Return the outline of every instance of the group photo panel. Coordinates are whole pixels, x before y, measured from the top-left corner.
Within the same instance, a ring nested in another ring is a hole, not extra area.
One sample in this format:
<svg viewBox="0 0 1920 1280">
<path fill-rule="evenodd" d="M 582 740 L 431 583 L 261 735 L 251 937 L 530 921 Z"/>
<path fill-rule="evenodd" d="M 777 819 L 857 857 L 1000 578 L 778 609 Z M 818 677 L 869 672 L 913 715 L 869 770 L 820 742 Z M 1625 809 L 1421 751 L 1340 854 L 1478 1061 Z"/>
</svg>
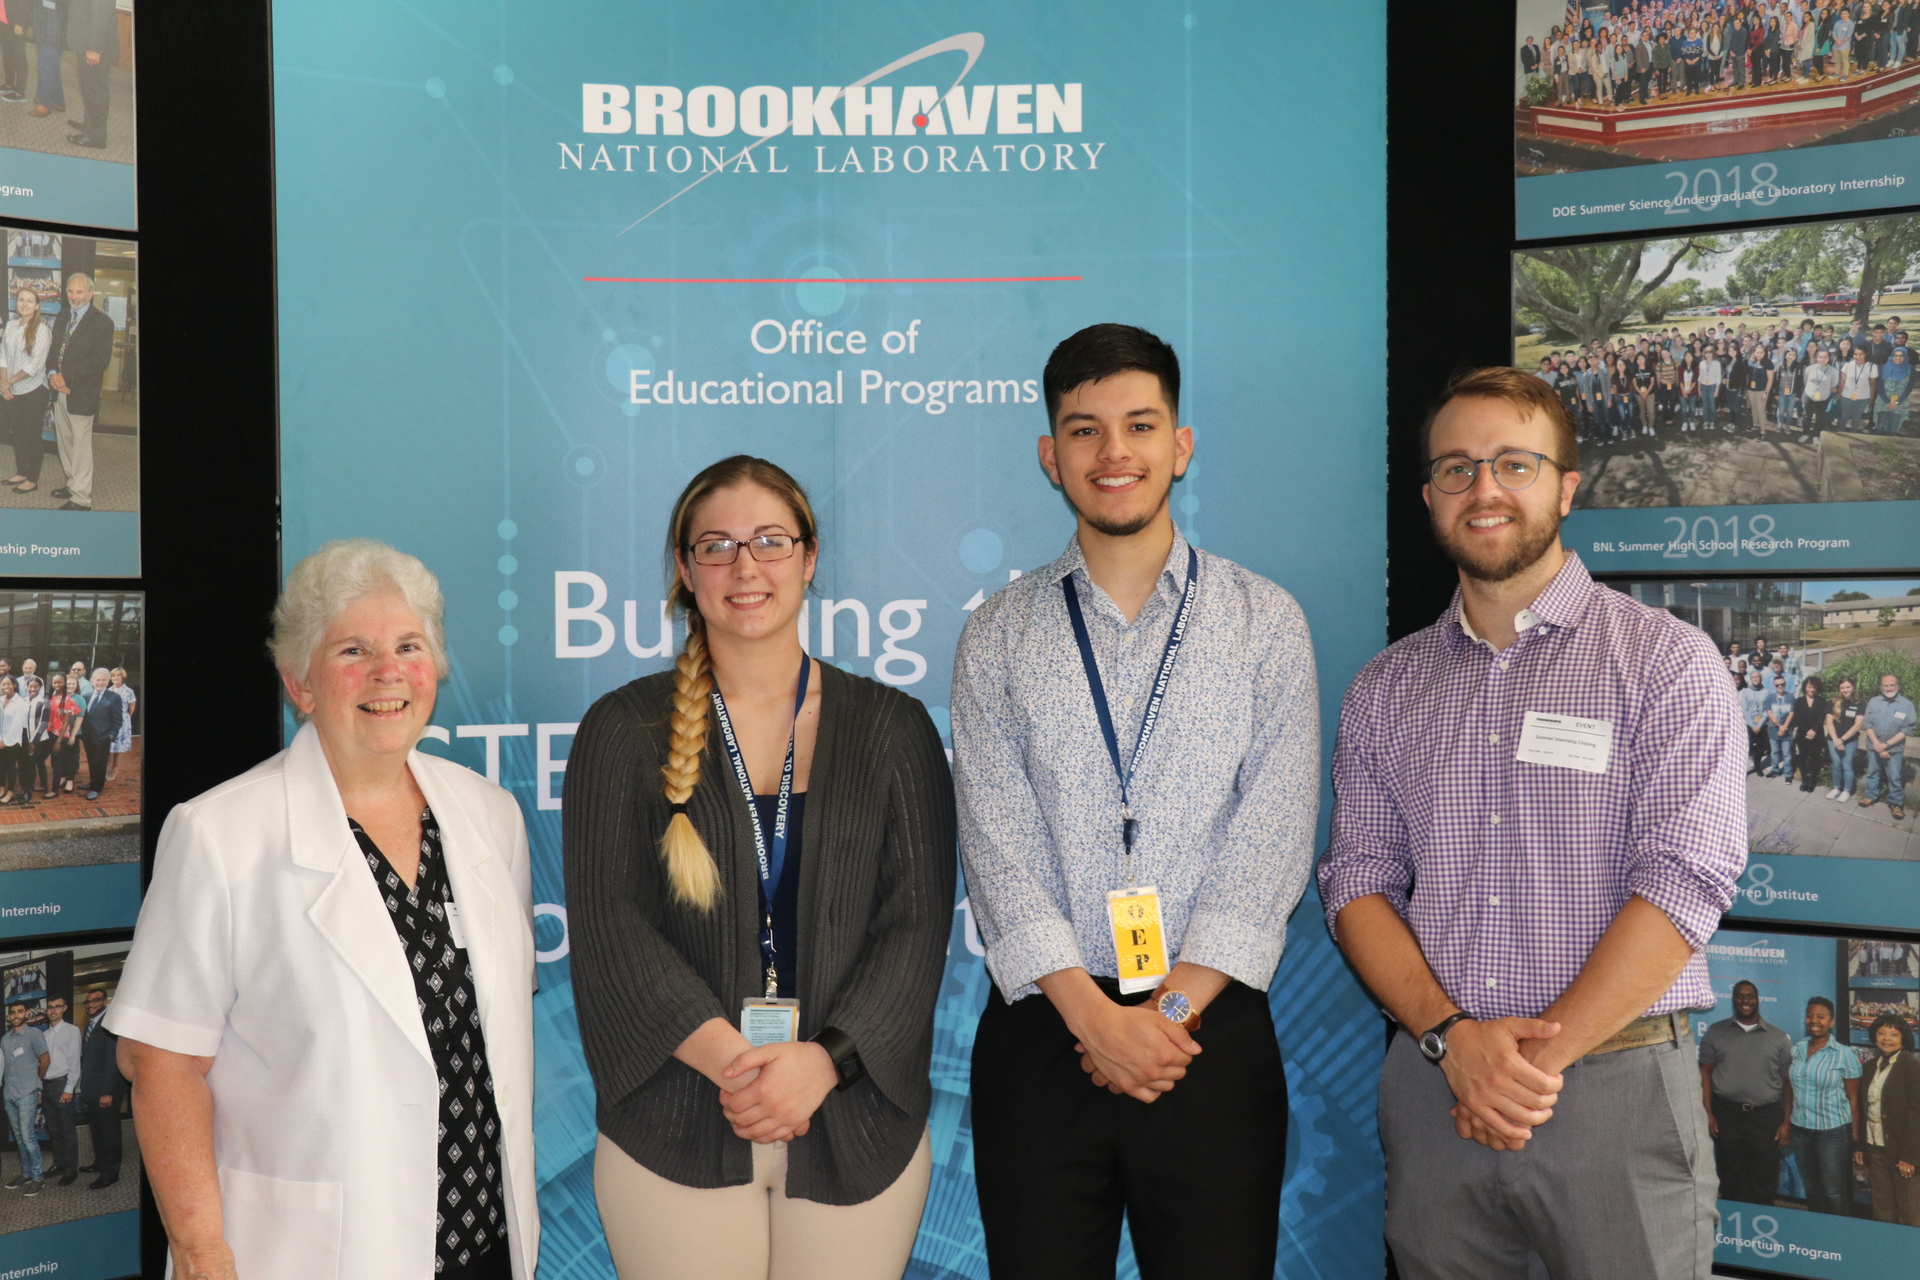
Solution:
<svg viewBox="0 0 1920 1280">
<path fill-rule="evenodd" d="M 0 573 L 11 576 L 132 577 L 140 573 L 139 382 L 139 323 L 138 250 L 134 242 L 72 233 L 0 226 L 7 250 L 4 343 L 0 348 Z"/>
<path fill-rule="evenodd" d="M 1920 1065 L 1912 1050 L 1920 1027 L 1920 946 L 1901 939 L 1849 934 L 1770 934 L 1726 929 L 1715 934 L 1706 952 L 1715 1005 L 1693 1014 L 1704 1104 L 1712 1117 L 1714 1158 L 1721 1185 L 1716 1264 L 1812 1280 L 1905 1275 L 1920 1247 L 1920 1214 L 1899 1167 L 1920 1118 L 1920 1089 L 1908 1083 Z"/>
<path fill-rule="evenodd" d="M 144 740 L 144 715 L 135 692 L 144 686 L 142 648 L 145 606 L 141 592 L 69 591 L 0 593 L 0 940 L 132 927 L 139 908 Z"/>
<path fill-rule="evenodd" d="M 64 1280 L 118 1280 L 139 1273 L 141 1164 L 135 1127 L 128 1104 L 129 1088 L 113 1059 L 118 1039 L 94 1022 L 112 1005 L 130 943 L 114 941 L 65 947 L 0 949 L 0 983 L 5 1021 L 0 1030 L 22 1052 L 46 1045 L 50 1070 L 38 1093 L 10 1097 L 0 1136 L 0 1275 L 30 1276 L 56 1273 Z M 34 1196 L 20 1194 L 28 1180 L 42 1183 Z"/>
<path fill-rule="evenodd" d="M 1920 562 L 1920 419 L 1910 415 L 1915 353 L 1908 343 L 1920 329 L 1920 214 L 1657 239 L 1520 249 L 1512 255 L 1513 363 L 1554 385 L 1576 421 L 1582 465 L 1566 538 L 1596 572 L 1692 573 L 1709 564 L 1720 571 L 1820 573 L 1843 569 L 1892 570 Z"/>
<path fill-rule="evenodd" d="M 1763 579 L 1611 582 L 1615 588 L 1704 630 L 1725 658 L 1747 736 L 1746 802 L 1750 861 L 1730 915 L 1819 923 L 1907 928 L 1920 918 L 1920 833 L 1908 801 L 1920 806 L 1920 753 L 1909 749 L 1915 691 L 1920 688 L 1920 573 L 1905 579 Z"/>
<path fill-rule="evenodd" d="M 134 89 L 134 0 L 0 0 L 0 216 L 127 230 L 136 230 L 136 119 Z"/>
<path fill-rule="evenodd" d="M 1526 240 L 1779 219 L 1899 206 L 1913 201 L 1920 186 L 1920 154 L 1907 138 L 1920 123 L 1920 29 L 1910 0 L 1847 6 L 1743 0 L 1610 0 L 1600 6 L 1554 0 L 1519 0 L 1513 39 L 1514 150 L 1516 238 Z"/>
</svg>

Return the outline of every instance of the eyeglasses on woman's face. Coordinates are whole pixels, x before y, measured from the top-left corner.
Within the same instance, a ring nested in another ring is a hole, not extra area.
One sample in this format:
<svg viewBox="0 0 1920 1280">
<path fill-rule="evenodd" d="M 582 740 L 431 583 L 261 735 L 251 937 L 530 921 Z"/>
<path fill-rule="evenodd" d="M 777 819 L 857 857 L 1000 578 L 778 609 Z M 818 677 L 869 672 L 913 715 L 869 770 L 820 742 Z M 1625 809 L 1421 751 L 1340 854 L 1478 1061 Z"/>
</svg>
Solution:
<svg viewBox="0 0 1920 1280">
<path fill-rule="evenodd" d="M 793 557 L 797 545 L 808 539 L 784 534 L 761 534 L 744 541 L 723 537 L 708 537 L 697 540 L 685 548 L 695 564 L 714 566 L 731 565 L 737 561 L 741 548 L 745 546 L 754 560 L 761 562 L 784 560 Z"/>
<path fill-rule="evenodd" d="M 1537 480 L 1543 464 L 1560 465 L 1545 455 L 1535 451 L 1506 450 L 1492 459 L 1471 459 L 1459 454 L 1450 454 L 1434 460 L 1429 465 L 1429 483 L 1440 492 L 1455 495 L 1467 492 L 1476 482 L 1480 466 L 1491 465 L 1493 475 L 1501 487 L 1513 491 L 1525 490 Z"/>
</svg>

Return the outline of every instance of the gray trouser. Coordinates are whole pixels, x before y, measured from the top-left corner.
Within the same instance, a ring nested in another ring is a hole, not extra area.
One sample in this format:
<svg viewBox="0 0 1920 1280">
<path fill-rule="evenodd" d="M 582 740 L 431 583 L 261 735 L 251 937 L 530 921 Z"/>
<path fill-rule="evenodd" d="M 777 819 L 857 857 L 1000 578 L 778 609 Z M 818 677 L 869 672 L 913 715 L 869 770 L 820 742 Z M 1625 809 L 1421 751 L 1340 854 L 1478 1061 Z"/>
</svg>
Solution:
<svg viewBox="0 0 1920 1280">
<path fill-rule="evenodd" d="M 1387 1165 L 1387 1236 L 1405 1280 L 1525 1280 L 1543 1264 L 1553 1280 L 1705 1280 L 1711 1273 L 1718 1185 L 1692 1046 L 1670 1043 L 1588 1058 L 1568 1070 L 1555 1114 L 1519 1152 L 1497 1152 L 1458 1136 L 1447 1110 L 1455 1101 L 1442 1071 L 1426 1061 L 1410 1038 L 1396 1033 L 1381 1076 L 1380 1127 Z"/>
<path fill-rule="evenodd" d="M 80 415 L 68 413 L 66 395 L 60 394 L 55 397 L 55 428 L 57 449 L 72 502 L 82 506 L 91 506 L 93 481 L 93 429 L 96 415 Z"/>
</svg>

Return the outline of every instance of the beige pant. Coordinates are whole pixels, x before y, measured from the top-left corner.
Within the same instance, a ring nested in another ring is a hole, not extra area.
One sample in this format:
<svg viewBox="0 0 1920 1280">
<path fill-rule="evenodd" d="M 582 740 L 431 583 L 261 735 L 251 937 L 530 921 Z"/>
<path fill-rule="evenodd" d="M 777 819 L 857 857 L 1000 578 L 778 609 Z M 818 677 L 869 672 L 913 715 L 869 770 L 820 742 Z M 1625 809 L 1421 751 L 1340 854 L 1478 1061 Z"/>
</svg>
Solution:
<svg viewBox="0 0 1920 1280">
<path fill-rule="evenodd" d="M 1748 390 L 1746 394 L 1748 399 L 1751 418 L 1755 428 L 1765 429 L 1767 422 L 1766 411 L 1767 393 L 1763 390 Z"/>
<path fill-rule="evenodd" d="M 80 506 L 91 506 L 93 478 L 93 429 L 96 415 L 69 414 L 66 395 L 58 393 L 55 397 L 55 427 L 57 451 L 66 480 L 65 486 L 71 493 L 71 501 Z"/>
<path fill-rule="evenodd" d="M 924 1132 L 914 1156 L 896 1182 L 870 1201 L 850 1206 L 825 1205 L 785 1196 L 786 1144 L 754 1144 L 753 1181 L 742 1186 L 698 1190 L 677 1184 L 646 1169 L 603 1135 L 598 1137 L 594 1167 L 595 1196 L 619 1280 L 899 1280 L 906 1269 L 927 1196 L 932 1164 L 930 1142 Z"/>
</svg>

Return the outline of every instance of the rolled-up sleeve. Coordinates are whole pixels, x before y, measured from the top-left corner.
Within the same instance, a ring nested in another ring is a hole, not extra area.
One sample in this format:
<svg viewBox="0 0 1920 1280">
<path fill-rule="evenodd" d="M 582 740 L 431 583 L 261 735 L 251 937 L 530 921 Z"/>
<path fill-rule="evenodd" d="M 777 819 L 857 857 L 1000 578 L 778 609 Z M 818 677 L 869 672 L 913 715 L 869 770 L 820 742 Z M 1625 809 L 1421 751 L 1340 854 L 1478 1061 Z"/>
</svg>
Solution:
<svg viewBox="0 0 1920 1280">
<path fill-rule="evenodd" d="M 210 1058 L 219 1048 L 237 992 L 234 958 L 234 916 L 231 892 L 223 863 L 196 819 L 192 804 L 175 807 L 166 820 L 156 850 L 153 878 L 138 918 L 134 940 L 106 1018 L 106 1028 L 120 1036 L 180 1054 Z"/>
<path fill-rule="evenodd" d="M 1256 673 L 1253 705 L 1263 710 L 1235 782 L 1235 802 L 1195 899 L 1178 960 L 1213 968 L 1262 991 L 1271 983 L 1284 946 L 1286 921 L 1299 901 L 1312 866 L 1318 804 L 1320 744 L 1316 669 L 1307 621 L 1295 600 L 1276 592 L 1275 610 L 1260 629 L 1273 639 Z"/>
<path fill-rule="evenodd" d="M 1661 909 L 1696 952 L 1703 950 L 1731 903 L 1748 858 L 1745 794 L 1746 736 L 1720 660 L 1702 634 L 1680 638 L 1656 666 L 1652 701 L 1630 744 L 1634 800 L 1629 827 L 1628 890 Z"/>
<path fill-rule="evenodd" d="M 987 602 L 963 627 L 955 659 L 951 706 L 959 845 L 971 907 L 986 950 L 986 964 L 1004 996 L 1010 1000 L 1042 975 L 1085 965 L 1073 926 L 1057 892 L 1039 872 L 1053 863 L 1052 839 L 1024 762 L 1018 727 L 1021 721 L 1008 688 L 1008 665 L 994 601 Z"/>
<path fill-rule="evenodd" d="M 1375 659 L 1352 683 L 1343 701 L 1333 764 L 1334 807 L 1329 844 L 1316 872 L 1330 932 L 1337 938 L 1337 915 L 1353 900 L 1381 893 L 1404 918 L 1414 877 L 1409 833 L 1402 814 L 1372 756 L 1382 659 Z"/>
</svg>

